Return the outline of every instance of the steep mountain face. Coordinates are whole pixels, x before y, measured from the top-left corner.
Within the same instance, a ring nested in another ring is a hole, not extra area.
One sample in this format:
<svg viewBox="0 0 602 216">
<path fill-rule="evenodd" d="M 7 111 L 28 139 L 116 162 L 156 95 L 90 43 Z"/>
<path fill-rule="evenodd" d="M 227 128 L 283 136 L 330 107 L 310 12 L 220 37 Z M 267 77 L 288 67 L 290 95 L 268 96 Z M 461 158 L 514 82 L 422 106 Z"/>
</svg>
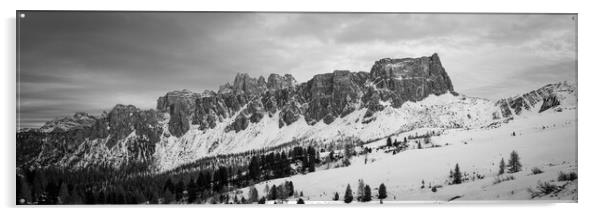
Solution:
<svg viewBox="0 0 602 216">
<path fill-rule="evenodd" d="M 20 149 L 17 155 L 23 156 L 22 163 L 27 164 L 41 166 L 54 164 L 65 165 L 98 165 L 121 166 L 126 162 L 132 160 L 140 162 L 147 161 L 151 159 L 155 149 L 155 144 L 159 141 L 163 126 L 159 124 L 162 114 L 152 110 L 143 111 L 133 106 L 116 105 L 111 111 L 95 118 L 93 123 L 75 125 L 67 130 L 52 130 L 51 132 L 35 131 L 22 132 L 17 134 L 17 145 Z M 27 152 L 26 149 L 36 149 L 36 152 Z"/>
<path fill-rule="evenodd" d="M 500 107 L 501 115 L 495 114 L 494 118 L 499 118 L 501 117 L 506 118 L 521 114 L 526 111 L 531 111 L 542 112 L 557 107 L 561 105 L 560 101 L 564 101 L 567 105 L 576 106 L 576 85 L 569 83 L 565 81 L 553 84 L 546 85 L 536 90 L 520 95 L 512 97 L 500 99 L 495 104 Z"/>
<path fill-rule="evenodd" d="M 372 68 L 370 75 L 379 88 L 384 88 L 390 91 L 389 96 L 392 100 L 394 107 L 398 107 L 406 101 L 419 101 L 431 94 L 440 95 L 446 92 L 454 92 L 452 83 L 441 63 L 437 53 L 430 57 L 395 59 L 383 59 L 376 62 Z"/>
<path fill-rule="evenodd" d="M 396 59 L 385 58 L 375 62 L 370 72 L 354 72 L 342 70 L 316 75 L 306 82 L 298 83 L 292 75 L 270 74 L 267 81 L 262 77 L 254 78 L 246 74 L 237 74 L 233 82 L 220 86 L 217 92 L 207 90 L 202 93 L 195 93 L 187 90 L 171 91 L 158 98 L 156 110 L 141 110 L 133 106 L 117 105 L 109 112 L 96 117 L 81 113 L 68 118 L 49 122 L 39 130 L 20 131 L 17 135 L 18 148 L 17 165 L 45 166 L 55 165 L 75 168 L 96 165 L 120 167 L 138 163 L 147 164 L 151 170 L 167 170 L 206 156 L 246 151 L 283 145 L 289 143 L 335 143 L 348 138 L 361 142 L 387 137 L 393 134 L 418 128 L 469 128 L 478 127 L 523 114 L 526 110 L 536 113 L 576 106 L 576 89 L 574 85 L 565 83 L 549 85 L 526 94 L 492 102 L 484 99 L 465 97 L 454 92 L 453 85 L 438 56 L 434 55 L 425 57 Z"/>
<path fill-rule="evenodd" d="M 279 128 L 291 124 L 303 116 L 308 124 L 313 125 L 320 121 L 329 124 L 337 118 L 344 117 L 357 109 L 368 108 L 365 118 L 371 117 L 373 113 L 384 109 L 379 101 L 391 101 L 394 107 L 400 107 L 405 101 L 419 101 L 431 94 L 440 95 L 447 92 L 453 92 L 453 86 L 439 59 L 438 54 L 428 57 L 396 59 L 383 59 L 376 62 L 370 73 L 343 71 L 338 70 L 330 73 L 316 75 L 307 82 L 296 85 L 295 79 L 289 74 L 283 76 L 271 74 L 266 83 L 264 77 L 252 78 L 247 74 L 238 74 L 235 78 L 233 84 L 224 84 L 217 93 L 198 94 L 187 92 L 172 92 L 158 99 L 157 109 L 166 113 L 168 107 L 178 103 L 183 115 L 192 113 L 192 125 L 198 124 L 200 130 L 215 128 L 217 123 L 234 116 L 234 121 L 225 130 L 238 132 L 247 128 L 250 124 L 259 122 L 266 115 L 271 117 L 279 110 Z M 170 121 L 170 128 L 180 128 L 184 130 L 173 130 L 172 134 L 180 137 L 187 129 L 171 125 L 183 123 L 179 121 Z"/>
</svg>

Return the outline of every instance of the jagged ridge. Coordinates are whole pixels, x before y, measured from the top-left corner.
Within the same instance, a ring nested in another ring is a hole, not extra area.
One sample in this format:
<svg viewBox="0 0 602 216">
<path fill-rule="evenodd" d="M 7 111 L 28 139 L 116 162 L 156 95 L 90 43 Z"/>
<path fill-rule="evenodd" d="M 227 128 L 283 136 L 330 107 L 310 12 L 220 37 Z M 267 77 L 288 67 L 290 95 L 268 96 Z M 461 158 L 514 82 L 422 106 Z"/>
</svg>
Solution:
<svg viewBox="0 0 602 216">
<path fill-rule="evenodd" d="M 271 74 L 266 82 L 263 77 L 253 78 L 246 74 L 237 74 L 233 83 L 221 86 L 217 92 L 211 91 L 196 93 L 186 90 L 168 92 L 157 99 L 157 110 L 142 111 L 132 106 L 117 105 L 110 112 L 97 117 L 86 117 L 82 114 L 71 119 L 86 119 L 86 121 L 66 120 L 70 127 L 54 131 L 51 126 L 65 124 L 48 123 L 48 133 L 37 131 L 24 131 L 17 134 L 19 158 L 18 163 L 42 166 L 56 164 L 63 166 L 85 166 L 99 164 L 118 166 L 134 161 L 148 161 L 163 169 L 196 159 L 202 156 L 263 147 L 294 141 L 311 140 L 325 141 L 360 134 L 366 139 L 384 136 L 399 130 L 420 127 L 472 127 L 501 118 L 508 118 L 540 105 L 539 112 L 558 108 L 570 94 L 576 94 L 576 90 L 572 84 L 556 84 L 519 96 L 500 100 L 495 103 L 485 100 L 463 97 L 456 97 L 451 80 L 443 67 L 437 54 L 428 57 L 396 59 L 383 59 L 376 61 L 370 72 L 354 72 L 337 70 L 331 73 L 319 74 L 306 82 L 298 84 L 292 75 Z M 434 95 L 446 95 L 451 98 L 446 104 L 428 105 L 413 103 Z M 336 127 L 347 128 L 349 133 L 332 134 L 322 131 L 334 122 Z M 26 148 L 36 150 L 23 153 Z"/>
</svg>

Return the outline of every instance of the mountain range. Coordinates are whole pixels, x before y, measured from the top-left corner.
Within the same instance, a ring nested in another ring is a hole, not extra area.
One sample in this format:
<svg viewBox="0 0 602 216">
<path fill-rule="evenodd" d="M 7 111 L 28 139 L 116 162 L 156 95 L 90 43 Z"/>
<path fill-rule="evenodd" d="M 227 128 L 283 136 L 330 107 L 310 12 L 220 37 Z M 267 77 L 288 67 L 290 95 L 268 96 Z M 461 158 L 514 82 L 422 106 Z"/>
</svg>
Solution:
<svg viewBox="0 0 602 216">
<path fill-rule="evenodd" d="M 347 140 L 357 143 L 365 143 L 420 128 L 471 128 L 494 127 L 520 117 L 527 117 L 532 113 L 553 112 L 576 108 L 577 90 L 575 83 L 565 82 L 549 84 L 530 92 L 493 101 L 464 95 L 457 93 L 437 53 L 426 57 L 393 59 L 387 58 L 376 61 L 369 72 L 336 70 L 331 73 L 318 74 L 306 82 L 298 83 L 292 75 L 270 74 L 267 79 L 263 77 L 254 78 L 244 73 L 237 74 L 232 83 L 223 84 L 217 91 L 206 90 L 201 93 L 184 90 L 171 91 L 157 98 L 156 109 L 142 110 L 132 105 L 116 105 L 109 111 L 96 116 L 81 112 L 76 113 L 71 117 L 60 118 L 48 122 L 40 128 L 21 130 L 17 132 L 17 167 L 40 167 L 55 166 L 75 169 L 94 166 L 105 166 L 118 168 L 132 164 L 141 164 L 149 170 L 156 172 L 166 171 L 207 157 L 265 149 L 302 145 L 328 145 Z"/>
</svg>

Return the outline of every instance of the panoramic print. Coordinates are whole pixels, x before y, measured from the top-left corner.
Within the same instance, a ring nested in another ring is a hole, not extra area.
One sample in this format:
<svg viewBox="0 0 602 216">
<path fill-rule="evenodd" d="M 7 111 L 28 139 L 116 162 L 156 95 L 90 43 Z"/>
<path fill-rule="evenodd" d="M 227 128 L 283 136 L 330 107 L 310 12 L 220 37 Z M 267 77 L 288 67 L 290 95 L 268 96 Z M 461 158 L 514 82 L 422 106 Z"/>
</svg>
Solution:
<svg viewBox="0 0 602 216">
<path fill-rule="evenodd" d="M 432 203 L 463 202 L 578 202 L 577 135 L 577 14 L 307 13 L 237 12 L 17 11 L 17 62 L 16 205 L 172 204 L 270 204 L 385 205 L 422 202 Z"/>
</svg>

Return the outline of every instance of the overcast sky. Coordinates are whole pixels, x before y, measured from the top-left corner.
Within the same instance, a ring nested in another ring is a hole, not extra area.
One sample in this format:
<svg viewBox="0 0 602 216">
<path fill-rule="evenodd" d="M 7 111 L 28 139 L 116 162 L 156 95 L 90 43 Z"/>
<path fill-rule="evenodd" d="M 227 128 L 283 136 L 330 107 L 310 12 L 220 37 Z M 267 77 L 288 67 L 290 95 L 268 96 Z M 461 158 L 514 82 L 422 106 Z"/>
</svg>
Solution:
<svg viewBox="0 0 602 216">
<path fill-rule="evenodd" d="M 48 120 L 82 111 L 97 114 L 118 104 L 132 104 L 141 108 L 155 108 L 156 99 L 170 90 L 187 89 L 198 92 L 206 89 L 216 90 L 220 84 L 232 81 L 236 73 L 243 72 L 254 76 L 291 73 L 299 82 L 305 82 L 315 74 L 331 72 L 336 69 L 345 69 L 353 71 L 369 71 L 375 61 L 382 58 L 420 57 L 438 53 L 457 91 L 466 95 L 494 99 L 529 91 L 548 83 L 566 80 L 576 81 L 576 15 L 391 14 L 245 13 L 160 13 L 94 12 L 77 13 L 71 12 L 26 12 L 24 17 L 19 17 L 19 58 L 18 109 L 21 127 L 38 127 Z"/>
</svg>

